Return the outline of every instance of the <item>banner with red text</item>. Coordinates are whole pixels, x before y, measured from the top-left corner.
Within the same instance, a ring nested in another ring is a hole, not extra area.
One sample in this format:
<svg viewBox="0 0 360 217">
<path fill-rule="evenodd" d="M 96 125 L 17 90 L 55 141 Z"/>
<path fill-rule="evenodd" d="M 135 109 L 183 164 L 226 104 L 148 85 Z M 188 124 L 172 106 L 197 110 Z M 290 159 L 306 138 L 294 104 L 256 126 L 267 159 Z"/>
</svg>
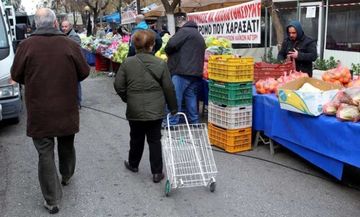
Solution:
<svg viewBox="0 0 360 217">
<path fill-rule="evenodd" d="M 261 0 L 255 0 L 250 2 L 249 2 L 230 7 L 208 11 L 202 12 L 191 13 L 187 14 L 188 20 L 195 21 L 198 25 L 198 29 L 200 33 L 204 36 L 213 36 L 226 38 L 232 41 L 232 43 L 249 44 L 261 44 Z"/>
</svg>

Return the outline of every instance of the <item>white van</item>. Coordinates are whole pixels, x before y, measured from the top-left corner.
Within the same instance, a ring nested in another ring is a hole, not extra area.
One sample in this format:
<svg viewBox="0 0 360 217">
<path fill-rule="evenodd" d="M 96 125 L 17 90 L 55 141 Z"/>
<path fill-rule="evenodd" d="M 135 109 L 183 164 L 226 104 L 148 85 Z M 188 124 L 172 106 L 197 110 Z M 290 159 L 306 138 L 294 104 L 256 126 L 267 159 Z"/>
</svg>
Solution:
<svg viewBox="0 0 360 217">
<path fill-rule="evenodd" d="M 2 1 L 0 1 L 0 101 L 1 115 L 3 120 L 8 119 L 15 123 L 19 122 L 19 118 L 22 107 L 20 85 L 12 80 L 11 77 L 10 72 L 14 57 L 14 52 L 12 42 L 12 37 L 8 20 Z"/>
</svg>

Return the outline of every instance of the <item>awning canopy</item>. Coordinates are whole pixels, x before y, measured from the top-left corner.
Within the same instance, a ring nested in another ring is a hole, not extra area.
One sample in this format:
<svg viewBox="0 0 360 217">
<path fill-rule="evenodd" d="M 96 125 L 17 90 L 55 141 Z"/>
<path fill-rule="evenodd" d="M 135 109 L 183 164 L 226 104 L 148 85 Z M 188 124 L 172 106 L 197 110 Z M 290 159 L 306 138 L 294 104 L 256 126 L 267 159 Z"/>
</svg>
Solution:
<svg viewBox="0 0 360 217">
<path fill-rule="evenodd" d="M 104 17 L 105 21 L 111 23 L 120 23 L 121 19 L 121 18 L 118 12 L 115 12 L 115 13 L 108 15 Z"/>
</svg>

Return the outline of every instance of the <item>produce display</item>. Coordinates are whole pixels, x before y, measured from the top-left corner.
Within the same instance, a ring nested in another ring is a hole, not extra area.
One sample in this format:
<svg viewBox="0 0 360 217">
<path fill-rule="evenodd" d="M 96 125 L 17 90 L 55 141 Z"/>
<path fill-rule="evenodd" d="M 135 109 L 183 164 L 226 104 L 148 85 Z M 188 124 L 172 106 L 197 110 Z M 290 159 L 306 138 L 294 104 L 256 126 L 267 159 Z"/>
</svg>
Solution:
<svg viewBox="0 0 360 217">
<path fill-rule="evenodd" d="M 337 112 L 336 115 L 337 118 L 342 121 L 349 121 L 358 122 L 360 119 L 360 113 L 358 107 L 356 106 L 345 104 L 341 104 L 339 107 Z"/>
<path fill-rule="evenodd" d="M 256 89 L 257 93 L 262 94 L 266 94 L 277 93 L 277 90 L 286 83 L 303 77 L 308 77 L 308 75 L 309 74 L 295 71 L 293 73 L 291 70 L 289 74 L 285 73 L 284 74 L 284 75 L 277 79 L 272 78 L 262 79 L 258 80 L 255 84 Z"/>
<path fill-rule="evenodd" d="M 351 75 L 350 71 L 347 67 L 343 67 L 340 63 L 338 66 L 338 67 L 329 70 L 323 73 L 322 78 L 325 81 L 334 83 L 339 84 L 345 86 L 347 86 L 351 80 Z"/>
<path fill-rule="evenodd" d="M 329 115 L 336 115 L 336 116 L 339 120 L 346 121 L 351 121 L 356 122 L 360 120 L 360 87 L 351 87 L 353 88 L 349 88 L 339 91 L 338 93 L 332 101 L 328 103 L 323 106 L 323 110 L 324 114 Z"/>
<path fill-rule="evenodd" d="M 360 87 L 360 78 L 357 79 L 349 82 L 348 87 Z"/>
<path fill-rule="evenodd" d="M 208 61 L 211 55 L 231 55 L 233 54 L 232 45 L 231 41 L 227 39 L 223 38 L 217 38 L 213 36 L 208 36 L 205 40 L 206 46 L 207 48 L 205 52 L 204 62 L 203 77 L 204 79 L 208 79 Z"/>
<path fill-rule="evenodd" d="M 127 43 L 124 43 L 120 44 L 115 52 L 112 57 L 112 59 L 114 62 L 121 63 L 127 58 L 127 56 L 129 49 L 129 44 Z"/>
<path fill-rule="evenodd" d="M 170 35 L 168 34 L 164 34 L 164 36 L 162 38 L 162 47 L 156 52 L 155 56 L 164 60 L 165 61 L 167 61 L 168 58 L 165 52 L 165 48 L 170 38 Z"/>
<path fill-rule="evenodd" d="M 122 37 L 119 35 L 113 35 L 112 33 L 108 33 L 105 37 L 101 39 L 92 37 L 93 36 L 87 37 L 86 35 L 82 34 L 79 35 L 81 39 L 81 47 L 91 52 L 92 53 L 100 54 L 108 59 L 110 59 L 115 62 L 120 63 L 121 63 L 126 59 L 129 48 L 129 36 Z"/>
<path fill-rule="evenodd" d="M 213 47 L 217 47 L 230 48 L 232 47 L 232 44 L 230 40 L 223 38 L 217 38 L 213 36 L 210 36 L 205 39 L 206 46 L 207 48 L 215 46 Z"/>
</svg>

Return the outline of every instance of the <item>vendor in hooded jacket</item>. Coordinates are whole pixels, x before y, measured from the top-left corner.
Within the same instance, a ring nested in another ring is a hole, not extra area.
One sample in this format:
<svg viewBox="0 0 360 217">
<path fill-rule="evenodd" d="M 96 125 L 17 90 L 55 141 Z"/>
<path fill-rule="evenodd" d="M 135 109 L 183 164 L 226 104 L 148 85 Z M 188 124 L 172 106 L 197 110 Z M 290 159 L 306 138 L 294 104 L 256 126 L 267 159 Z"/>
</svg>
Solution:
<svg viewBox="0 0 360 217">
<path fill-rule="evenodd" d="M 306 73 L 312 78 L 312 73 L 313 67 L 312 62 L 316 60 L 317 58 L 316 40 L 306 36 L 299 21 L 293 21 L 286 27 L 287 33 L 287 37 L 282 44 L 281 49 L 278 54 L 278 60 L 282 61 L 287 59 L 290 60 L 295 61 L 296 71 L 300 71 Z"/>
</svg>

